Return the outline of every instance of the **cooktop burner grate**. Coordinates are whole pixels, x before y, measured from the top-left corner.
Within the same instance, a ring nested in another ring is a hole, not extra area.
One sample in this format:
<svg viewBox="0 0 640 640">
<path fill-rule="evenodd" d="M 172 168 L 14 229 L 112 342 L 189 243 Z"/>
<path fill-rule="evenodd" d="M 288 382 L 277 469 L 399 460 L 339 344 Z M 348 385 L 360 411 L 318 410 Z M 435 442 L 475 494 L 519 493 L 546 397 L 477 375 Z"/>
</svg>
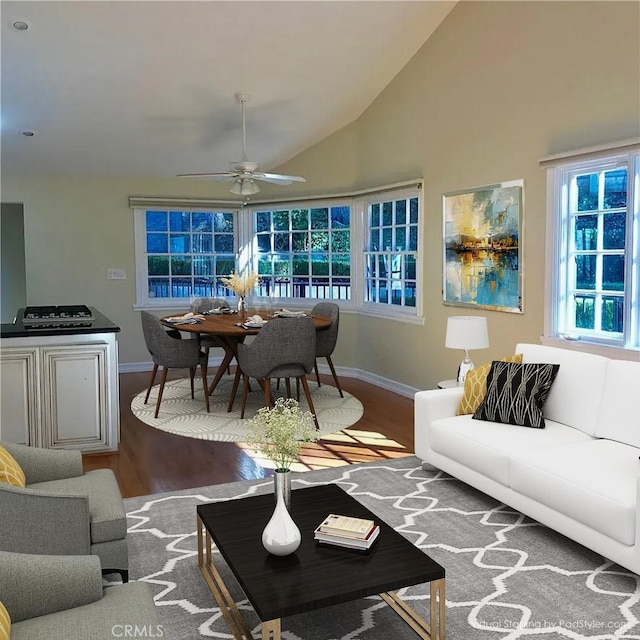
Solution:
<svg viewBox="0 0 640 640">
<path fill-rule="evenodd" d="M 94 319 L 91 310 L 85 305 L 63 305 L 59 306 L 34 306 L 26 307 L 24 313 L 22 321 L 24 326 L 43 328 L 62 326 L 88 326 Z"/>
</svg>

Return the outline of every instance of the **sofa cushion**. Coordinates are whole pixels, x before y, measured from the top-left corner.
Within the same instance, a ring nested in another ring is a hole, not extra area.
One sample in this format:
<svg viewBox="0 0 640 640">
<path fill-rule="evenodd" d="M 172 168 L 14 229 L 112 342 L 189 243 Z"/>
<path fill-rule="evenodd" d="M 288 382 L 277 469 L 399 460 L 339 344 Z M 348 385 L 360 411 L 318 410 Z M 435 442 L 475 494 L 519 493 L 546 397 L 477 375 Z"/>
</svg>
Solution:
<svg viewBox="0 0 640 640">
<path fill-rule="evenodd" d="M 486 395 L 487 385 L 487 377 L 491 369 L 492 362 L 488 362 L 470 371 L 465 378 L 463 396 L 457 410 L 457 415 L 473 414 L 481 403 Z M 515 354 L 501 359 L 501 361 L 522 363 L 522 354 Z"/>
<path fill-rule="evenodd" d="M 509 469 L 509 459 L 512 454 L 538 449 L 545 449 L 562 444 L 590 441 L 590 437 L 576 429 L 548 420 L 545 430 L 517 428 L 510 425 L 473 420 L 471 414 L 434 420 L 431 424 L 429 437 L 432 450 L 456 461 L 506 486 L 510 486 Z"/>
<path fill-rule="evenodd" d="M 523 362 L 560 364 L 560 368 L 544 408 L 545 418 L 571 426 L 593 436 L 595 432 L 596 422 L 609 359 L 602 356 L 535 344 L 517 344 L 515 353 L 523 353 Z"/>
<path fill-rule="evenodd" d="M 544 428 L 543 407 L 559 369 L 558 364 L 518 363 L 494 361 L 487 377 L 487 392 L 484 399 L 474 413 L 473 418 L 477 420 L 486 420 L 533 428 Z"/>
<path fill-rule="evenodd" d="M 82 476 L 32 484 L 27 487 L 42 492 L 69 495 L 88 495 L 90 517 L 91 543 L 103 542 L 125 538 L 127 530 L 126 515 L 123 502 L 117 482 L 112 471 L 107 468 L 87 472 Z"/>
<path fill-rule="evenodd" d="M 159 621 L 150 586 L 143 582 L 129 582 L 129 583 L 106 588 L 103 597 L 95 602 L 56 613 L 29 619 L 13 625 L 11 640 L 103 640 L 107 638 L 125 637 L 134 637 L 134 632 L 138 629 L 136 637 L 161 638 L 164 634 Z"/>
<path fill-rule="evenodd" d="M 522 452 L 513 456 L 510 469 L 511 488 L 626 545 L 633 545 L 635 541 L 636 497 L 636 486 L 640 465 L 638 458 L 640 449 L 609 440 L 597 439 L 592 441 L 567 444 L 543 450 Z"/>
<path fill-rule="evenodd" d="M 616 360 L 610 360 L 608 365 L 602 400 L 598 417 L 595 433 L 597 437 L 611 439 L 640 448 L 640 362 Z"/>
</svg>

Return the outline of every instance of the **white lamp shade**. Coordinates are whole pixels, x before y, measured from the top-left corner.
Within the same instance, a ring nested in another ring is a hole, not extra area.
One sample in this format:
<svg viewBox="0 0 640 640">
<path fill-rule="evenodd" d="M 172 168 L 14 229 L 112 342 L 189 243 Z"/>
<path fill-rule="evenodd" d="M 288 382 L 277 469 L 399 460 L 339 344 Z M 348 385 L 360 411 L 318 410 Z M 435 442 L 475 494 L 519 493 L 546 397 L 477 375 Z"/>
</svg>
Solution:
<svg viewBox="0 0 640 640">
<path fill-rule="evenodd" d="M 453 316 L 448 318 L 447 325 L 445 347 L 450 348 L 470 350 L 488 348 L 489 344 L 487 321 L 486 317 L 474 316 Z"/>
<path fill-rule="evenodd" d="M 237 181 L 231 186 L 230 192 L 236 195 L 240 195 L 245 196 L 252 195 L 259 192 L 260 188 L 257 186 L 253 180 L 247 178 L 243 178 Z"/>
</svg>

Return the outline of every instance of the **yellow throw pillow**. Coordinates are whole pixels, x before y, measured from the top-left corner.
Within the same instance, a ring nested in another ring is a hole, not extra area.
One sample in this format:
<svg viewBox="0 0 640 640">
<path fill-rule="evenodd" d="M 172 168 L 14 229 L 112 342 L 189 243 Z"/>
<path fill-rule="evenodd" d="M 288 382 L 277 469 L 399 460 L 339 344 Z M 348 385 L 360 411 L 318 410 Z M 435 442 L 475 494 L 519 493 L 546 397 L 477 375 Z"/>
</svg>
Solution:
<svg viewBox="0 0 640 640">
<path fill-rule="evenodd" d="M 457 411 L 457 415 L 473 414 L 481 403 L 486 395 L 487 387 L 486 383 L 488 374 L 491 368 L 491 361 L 477 368 L 473 369 L 466 375 L 463 395 Z M 518 363 L 522 362 L 522 354 L 516 354 L 499 359 L 502 361 Z"/>
<path fill-rule="evenodd" d="M 10 636 L 11 619 L 7 610 L 1 600 L 0 603 L 0 640 L 9 640 Z"/>
<path fill-rule="evenodd" d="M 26 483 L 25 475 L 21 467 L 15 459 L 4 447 L 0 446 L 0 481 L 18 487 L 25 487 Z"/>
</svg>

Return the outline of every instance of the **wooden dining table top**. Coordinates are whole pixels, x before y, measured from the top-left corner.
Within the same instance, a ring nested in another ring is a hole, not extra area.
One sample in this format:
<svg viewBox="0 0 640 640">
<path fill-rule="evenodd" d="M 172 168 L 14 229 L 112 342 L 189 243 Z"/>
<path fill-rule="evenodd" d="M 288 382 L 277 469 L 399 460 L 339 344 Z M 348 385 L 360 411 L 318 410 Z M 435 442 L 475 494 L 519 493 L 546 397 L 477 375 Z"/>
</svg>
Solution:
<svg viewBox="0 0 640 640">
<path fill-rule="evenodd" d="M 174 317 L 178 314 L 172 314 L 161 319 L 164 325 L 182 331 L 194 333 L 233 337 L 237 337 L 249 335 L 255 335 L 259 333 L 261 327 L 243 327 L 241 318 L 238 313 L 222 314 L 216 314 L 204 315 L 203 321 L 196 324 L 180 324 L 173 322 L 165 322 L 166 318 Z M 307 315 L 313 319 L 316 329 L 320 330 L 328 328 L 331 324 L 331 319 L 327 317 L 308 313 Z M 269 322 L 276 321 L 286 321 L 291 318 L 271 317 L 264 317 L 259 310 L 247 310 L 245 317 L 245 322 L 253 315 L 260 315 Z"/>
</svg>

